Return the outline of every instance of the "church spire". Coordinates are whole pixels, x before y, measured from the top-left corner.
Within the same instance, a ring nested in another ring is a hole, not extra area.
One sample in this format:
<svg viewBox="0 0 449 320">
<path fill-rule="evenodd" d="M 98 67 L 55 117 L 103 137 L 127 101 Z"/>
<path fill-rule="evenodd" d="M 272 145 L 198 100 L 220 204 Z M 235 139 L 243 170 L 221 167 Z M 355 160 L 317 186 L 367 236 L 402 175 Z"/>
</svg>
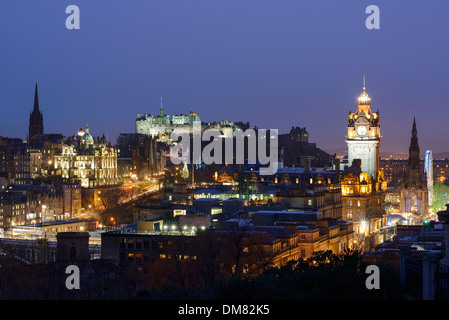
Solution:
<svg viewBox="0 0 449 320">
<path fill-rule="evenodd" d="M 38 90 L 37 83 L 36 81 L 35 88 L 34 103 L 34 107 L 33 109 L 34 111 L 39 112 L 39 107 L 38 94 Z"/>
<path fill-rule="evenodd" d="M 30 114 L 28 132 L 27 140 L 32 140 L 36 137 L 41 135 L 44 133 L 43 122 L 43 116 L 39 109 L 38 90 L 37 85 L 37 81 L 35 85 L 34 103 L 33 110 Z"/>
</svg>

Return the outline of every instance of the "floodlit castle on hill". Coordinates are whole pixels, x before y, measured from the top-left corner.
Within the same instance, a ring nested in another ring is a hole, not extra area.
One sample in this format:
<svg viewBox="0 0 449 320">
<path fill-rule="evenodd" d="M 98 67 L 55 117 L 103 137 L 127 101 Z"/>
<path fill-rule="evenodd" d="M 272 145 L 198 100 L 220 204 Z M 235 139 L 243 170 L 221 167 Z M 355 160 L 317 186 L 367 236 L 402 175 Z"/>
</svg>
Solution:
<svg viewBox="0 0 449 320">
<path fill-rule="evenodd" d="M 192 111 L 187 115 L 182 114 L 180 115 L 171 115 L 165 114 L 161 103 L 158 115 L 144 114 L 138 114 L 135 123 L 135 130 L 137 134 L 142 134 L 156 138 L 163 136 L 169 136 L 174 129 L 183 129 L 191 133 L 194 125 L 201 125 L 201 130 L 212 129 L 220 130 L 224 135 L 231 134 L 233 129 L 236 128 L 247 129 L 242 127 L 241 123 L 232 122 L 225 120 L 218 122 L 207 123 L 201 122 L 200 117 L 197 113 Z"/>
</svg>

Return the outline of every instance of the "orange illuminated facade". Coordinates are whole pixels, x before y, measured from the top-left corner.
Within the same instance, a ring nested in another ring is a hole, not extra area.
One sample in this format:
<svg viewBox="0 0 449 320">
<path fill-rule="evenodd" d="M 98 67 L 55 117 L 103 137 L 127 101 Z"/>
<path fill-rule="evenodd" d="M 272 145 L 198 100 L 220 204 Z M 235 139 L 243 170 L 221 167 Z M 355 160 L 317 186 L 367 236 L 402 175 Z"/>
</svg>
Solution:
<svg viewBox="0 0 449 320">
<path fill-rule="evenodd" d="M 358 108 L 356 113 L 349 112 L 347 141 L 348 151 L 348 165 L 341 175 L 341 186 L 343 219 L 353 223 L 356 236 L 355 242 L 368 249 L 386 240 L 382 230 L 386 224 L 386 217 L 384 203 L 387 187 L 387 182 L 379 165 L 379 149 L 381 140 L 379 112 L 372 113 L 370 103 L 371 99 L 366 92 L 364 86 L 362 94 L 358 98 Z"/>
</svg>

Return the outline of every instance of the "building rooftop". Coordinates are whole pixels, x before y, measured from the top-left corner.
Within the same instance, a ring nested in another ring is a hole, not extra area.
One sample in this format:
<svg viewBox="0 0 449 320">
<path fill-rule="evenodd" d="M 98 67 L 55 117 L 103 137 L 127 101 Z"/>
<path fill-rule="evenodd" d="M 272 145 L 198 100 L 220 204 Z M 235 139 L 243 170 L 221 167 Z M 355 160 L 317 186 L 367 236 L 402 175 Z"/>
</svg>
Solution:
<svg viewBox="0 0 449 320">
<path fill-rule="evenodd" d="M 198 194 L 222 194 L 223 192 L 223 191 L 213 188 L 202 188 L 204 189 L 199 189 L 194 191 L 193 193 Z"/>
</svg>

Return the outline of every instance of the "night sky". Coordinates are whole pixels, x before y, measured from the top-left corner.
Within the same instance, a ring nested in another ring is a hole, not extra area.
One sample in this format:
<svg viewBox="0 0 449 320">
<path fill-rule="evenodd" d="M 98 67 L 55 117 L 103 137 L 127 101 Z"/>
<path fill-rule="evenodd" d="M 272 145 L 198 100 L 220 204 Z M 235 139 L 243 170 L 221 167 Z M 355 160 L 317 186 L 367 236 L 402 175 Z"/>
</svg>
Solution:
<svg viewBox="0 0 449 320">
<path fill-rule="evenodd" d="M 373 111 L 380 110 L 383 140 L 380 151 L 407 151 L 413 119 L 416 115 L 421 150 L 431 149 L 435 153 L 448 150 L 449 80 L 449 0 L 369 0 L 119 0 L 1 0 L 0 5 L 0 135 L 26 139 L 29 114 L 33 106 L 34 84 L 38 82 L 40 106 L 44 116 L 45 133 L 73 134 L 88 123 L 92 135 L 107 134 L 112 143 L 120 132 L 133 132 L 137 113 L 158 113 L 161 97 L 167 114 L 188 114 L 191 109 L 200 114 L 202 121 L 249 121 L 251 125 L 286 133 L 294 126 L 307 127 L 311 142 L 324 149 L 344 148 L 348 111 L 356 111 L 356 98 L 361 92 L 364 73 Z M 66 6 L 76 4 L 81 12 L 80 30 L 69 30 L 65 28 Z M 366 7 L 373 4 L 380 7 L 380 30 L 369 30 L 365 27 Z"/>
</svg>

